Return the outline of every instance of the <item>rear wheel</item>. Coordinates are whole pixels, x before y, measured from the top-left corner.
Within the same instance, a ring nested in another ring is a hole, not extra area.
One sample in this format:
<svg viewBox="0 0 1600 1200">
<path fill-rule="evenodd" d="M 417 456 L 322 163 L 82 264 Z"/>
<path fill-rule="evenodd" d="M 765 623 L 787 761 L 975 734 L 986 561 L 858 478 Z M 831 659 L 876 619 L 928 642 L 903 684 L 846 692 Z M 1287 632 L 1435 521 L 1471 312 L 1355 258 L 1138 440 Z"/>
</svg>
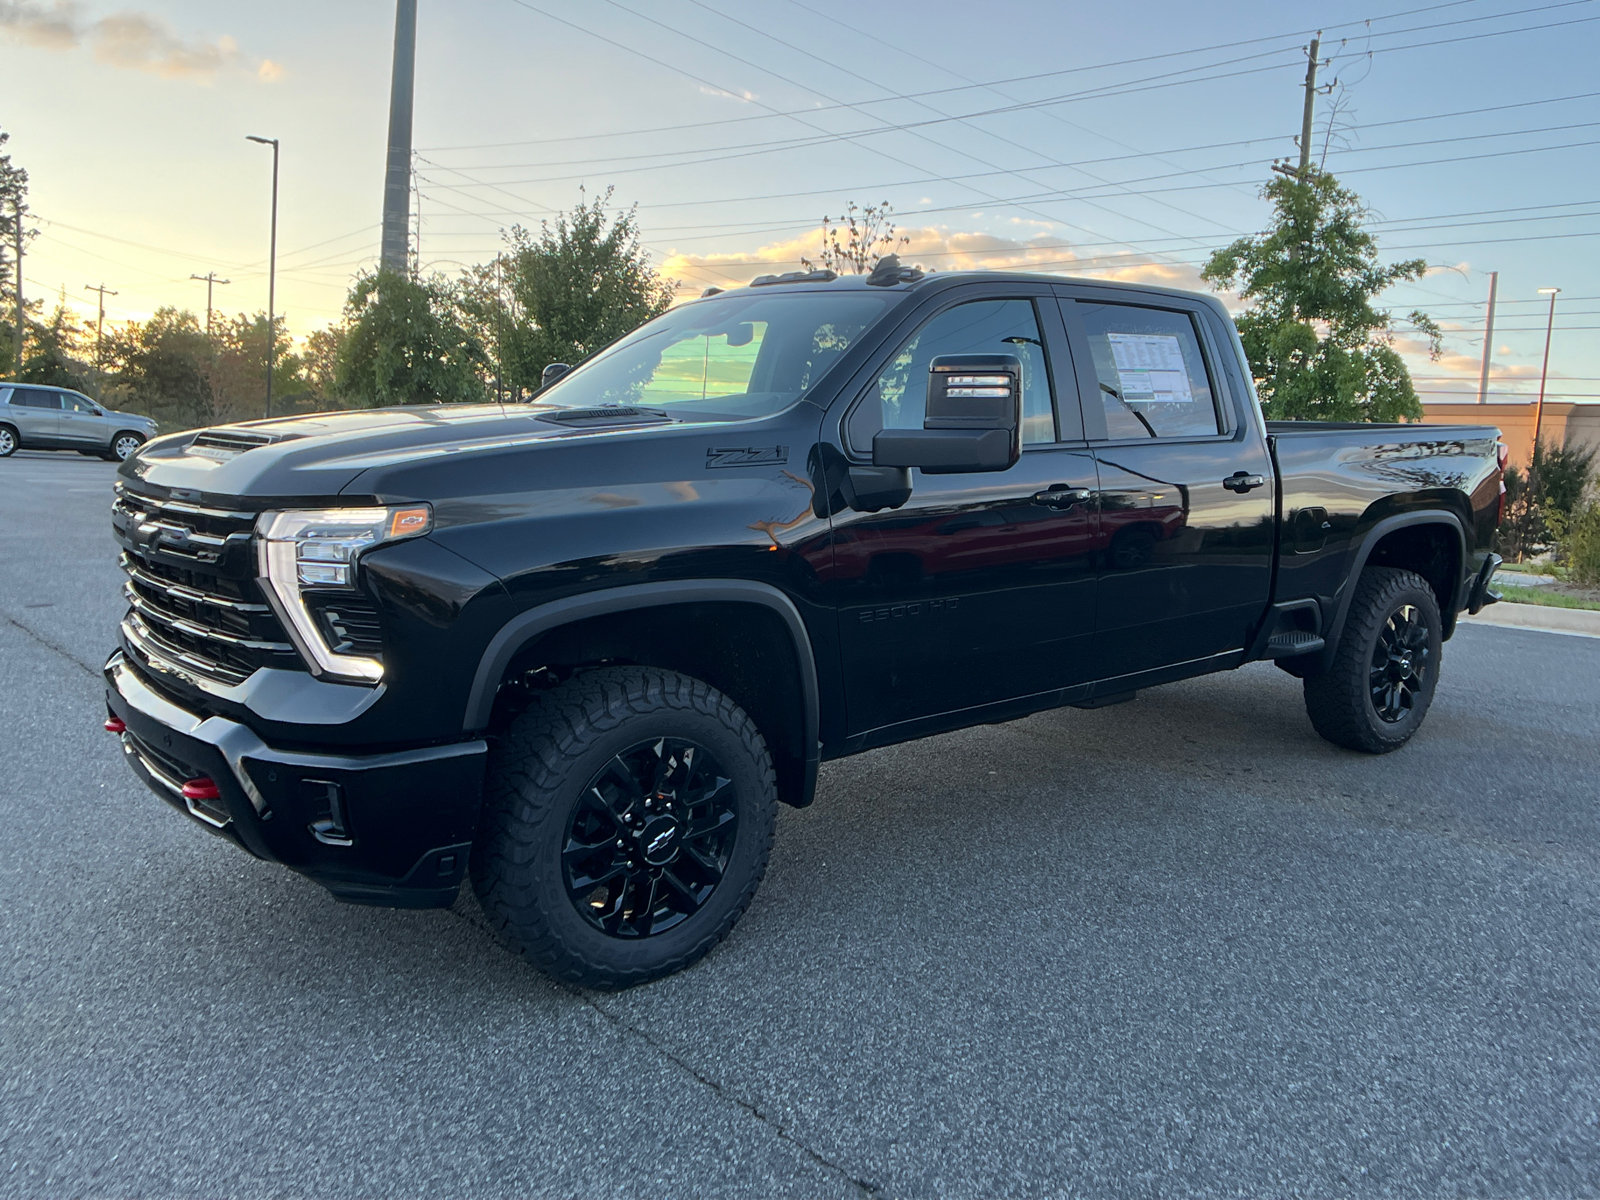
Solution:
<svg viewBox="0 0 1600 1200">
<path fill-rule="evenodd" d="M 1368 567 L 1359 577 L 1334 661 L 1326 671 L 1303 680 L 1307 712 L 1318 733 L 1332 743 L 1368 753 L 1385 753 L 1403 746 L 1420 727 L 1436 690 L 1442 655 L 1442 625 L 1435 595 L 1426 580 L 1412 572 L 1386 567 Z"/>
<path fill-rule="evenodd" d="M 727 934 L 748 905 L 766 869 L 775 823 L 775 778 L 769 751 L 752 721 L 735 703 L 702 681 L 652 668 L 607 668 L 582 674 L 537 698 L 516 720 L 491 753 L 483 825 L 472 855 L 472 880 L 480 902 L 498 934 L 540 969 L 558 978 L 597 988 L 623 988 L 681 970 L 699 959 Z"/>
<path fill-rule="evenodd" d="M 8 425 L 0 425 L 0 458 L 8 457 L 15 453 L 18 447 L 18 437 L 16 431 Z"/>
</svg>

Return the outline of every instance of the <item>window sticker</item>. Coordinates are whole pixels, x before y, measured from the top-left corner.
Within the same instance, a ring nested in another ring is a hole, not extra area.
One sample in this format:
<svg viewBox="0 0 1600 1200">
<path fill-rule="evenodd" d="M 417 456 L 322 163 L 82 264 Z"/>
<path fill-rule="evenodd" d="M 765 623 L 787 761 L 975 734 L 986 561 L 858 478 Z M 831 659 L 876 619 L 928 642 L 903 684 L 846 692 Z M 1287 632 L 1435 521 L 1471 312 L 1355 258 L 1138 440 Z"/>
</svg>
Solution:
<svg viewBox="0 0 1600 1200">
<path fill-rule="evenodd" d="M 1122 398 L 1127 403 L 1193 403 L 1193 397 L 1179 336 L 1120 333 L 1107 333 L 1119 378 Z"/>
</svg>

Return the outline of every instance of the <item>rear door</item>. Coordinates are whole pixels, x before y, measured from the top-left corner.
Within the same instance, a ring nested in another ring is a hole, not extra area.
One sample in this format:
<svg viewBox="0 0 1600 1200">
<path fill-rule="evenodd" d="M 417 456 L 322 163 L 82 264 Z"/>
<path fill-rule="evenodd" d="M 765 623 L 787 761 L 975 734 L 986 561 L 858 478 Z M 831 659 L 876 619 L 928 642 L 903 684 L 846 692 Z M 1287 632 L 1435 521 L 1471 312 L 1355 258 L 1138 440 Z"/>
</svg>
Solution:
<svg viewBox="0 0 1600 1200">
<path fill-rule="evenodd" d="M 838 609 L 849 726 L 853 734 L 1027 696 L 1041 696 L 1090 679 L 1089 645 L 1094 623 L 1094 460 L 1082 438 L 1075 377 L 1056 305 L 1047 286 L 997 284 L 961 288 L 907 323 L 888 356 L 866 372 L 846 399 L 851 406 L 838 431 L 846 453 L 859 464 L 870 462 L 872 436 L 883 427 L 922 427 L 929 361 L 940 354 L 1013 353 L 1023 362 L 1023 447 L 1019 462 L 1004 472 L 940 475 L 911 471 L 911 495 L 903 506 L 875 513 L 846 510 L 833 516 L 835 553 L 831 591 Z"/>
<path fill-rule="evenodd" d="M 1228 372 L 1223 355 L 1232 351 L 1219 319 L 1204 303 L 1161 294 L 1077 286 L 1061 289 L 1063 316 L 1081 373 L 1085 423 L 1099 469 L 1099 546 L 1095 644 L 1100 678 L 1111 678 L 1226 654 L 1244 647 L 1269 598 L 1274 536 L 1274 504 L 1270 461 L 1236 368 Z"/>
<path fill-rule="evenodd" d="M 17 387 L 13 389 L 8 414 L 17 428 L 22 446 L 50 447 L 60 444 L 60 393 L 39 388 Z"/>
<path fill-rule="evenodd" d="M 86 396 L 71 392 L 58 393 L 61 402 L 60 423 L 59 429 L 62 440 L 71 444 L 76 448 L 104 448 L 108 446 L 111 432 L 100 408 Z"/>
</svg>

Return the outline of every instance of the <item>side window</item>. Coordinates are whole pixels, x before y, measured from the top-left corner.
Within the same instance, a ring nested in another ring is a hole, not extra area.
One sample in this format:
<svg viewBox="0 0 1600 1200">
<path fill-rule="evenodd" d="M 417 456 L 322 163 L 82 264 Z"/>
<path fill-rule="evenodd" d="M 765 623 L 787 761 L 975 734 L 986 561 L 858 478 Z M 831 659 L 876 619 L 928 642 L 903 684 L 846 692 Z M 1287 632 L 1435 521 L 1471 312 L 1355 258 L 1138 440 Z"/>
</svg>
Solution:
<svg viewBox="0 0 1600 1200">
<path fill-rule="evenodd" d="M 1105 413 L 1108 437 L 1113 440 L 1158 437 L 1176 438 L 1215 435 L 1224 431 L 1215 394 L 1192 315 L 1185 312 L 1123 304 L 1078 301 Z"/>
<path fill-rule="evenodd" d="M 852 412 L 847 427 L 852 447 L 869 451 L 873 436 L 883 428 L 920 428 L 923 422 L 930 362 L 935 356 L 964 353 L 1012 353 L 1022 362 L 1023 400 L 1022 443 L 1049 443 L 1057 440 L 1053 403 L 1041 332 L 1032 300 L 998 299 L 964 302 L 931 318 L 905 342 Z"/>
<path fill-rule="evenodd" d="M 14 391 L 11 404 L 40 409 L 60 410 L 61 404 L 58 393 L 34 389 L 19 388 Z"/>
<path fill-rule="evenodd" d="M 95 414 L 97 410 L 93 403 L 86 397 L 73 393 L 60 393 L 63 409 L 88 414 Z"/>
</svg>

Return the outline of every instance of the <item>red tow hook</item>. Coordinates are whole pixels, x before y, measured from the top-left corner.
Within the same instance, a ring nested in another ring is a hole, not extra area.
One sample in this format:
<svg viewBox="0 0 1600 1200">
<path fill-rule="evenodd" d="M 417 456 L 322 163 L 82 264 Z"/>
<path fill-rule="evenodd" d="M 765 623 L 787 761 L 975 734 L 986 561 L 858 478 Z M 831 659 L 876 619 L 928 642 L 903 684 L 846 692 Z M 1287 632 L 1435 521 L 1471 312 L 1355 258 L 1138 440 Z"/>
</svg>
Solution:
<svg viewBox="0 0 1600 1200">
<path fill-rule="evenodd" d="M 103 726 L 105 730 L 111 733 L 121 735 L 126 729 L 125 722 L 116 716 L 108 716 L 105 720 Z"/>
<path fill-rule="evenodd" d="M 219 800 L 221 796 L 218 787 L 210 777 L 199 777 L 184 782 L 181 788 L 181 794 L 186 799 L 195 801 L 210 800 Z"/>
</svg>

